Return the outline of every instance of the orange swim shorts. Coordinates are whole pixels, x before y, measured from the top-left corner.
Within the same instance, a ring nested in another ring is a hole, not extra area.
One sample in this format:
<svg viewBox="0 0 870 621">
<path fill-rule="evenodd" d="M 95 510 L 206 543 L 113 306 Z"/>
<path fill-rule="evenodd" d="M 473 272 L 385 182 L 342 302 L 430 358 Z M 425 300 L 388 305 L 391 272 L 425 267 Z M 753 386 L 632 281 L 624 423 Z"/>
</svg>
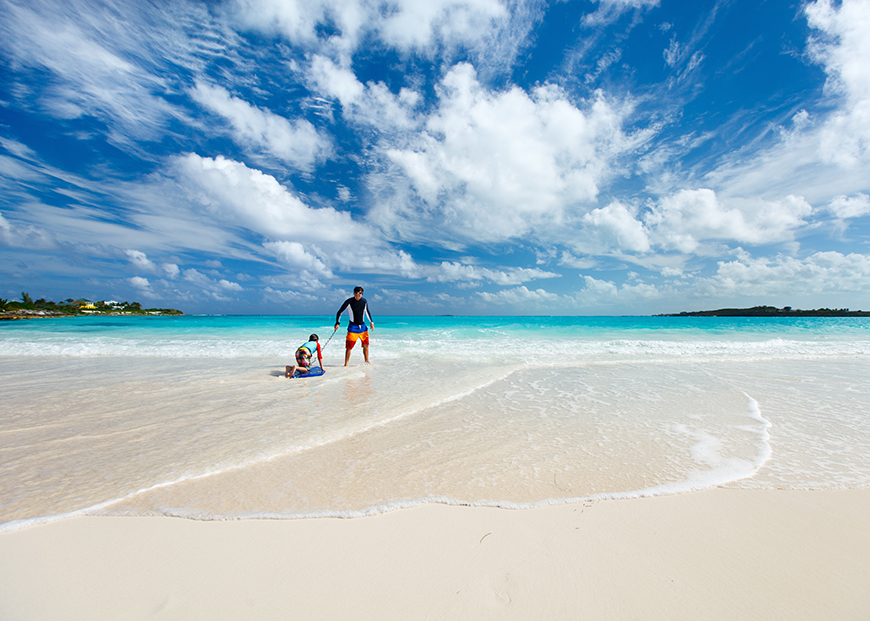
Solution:
<svg viewBox="0 0 870 621">
<path fill-rule="evenodd" d="M 369 336 L 367 328 L 364 324 L 360 325 L 351 324 L 348 328 L 346 339 L 346 350 L 352 350 L 358 340 L 359 340 L 365 348 L 369 345 Z"/>
</svg>

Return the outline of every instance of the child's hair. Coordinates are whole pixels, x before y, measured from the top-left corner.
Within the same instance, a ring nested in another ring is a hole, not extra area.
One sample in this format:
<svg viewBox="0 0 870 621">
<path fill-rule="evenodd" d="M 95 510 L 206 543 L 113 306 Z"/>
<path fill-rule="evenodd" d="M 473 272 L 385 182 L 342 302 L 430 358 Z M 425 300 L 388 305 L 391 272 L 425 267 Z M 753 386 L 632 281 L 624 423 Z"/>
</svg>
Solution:
<svg viewBox="0 0 870 621">
<path fill-rule="evenodd" d="M 317 334 L 311 334 L 309 337 L 309 341 L 319 341 L 319 338 Z"/>
</svg>

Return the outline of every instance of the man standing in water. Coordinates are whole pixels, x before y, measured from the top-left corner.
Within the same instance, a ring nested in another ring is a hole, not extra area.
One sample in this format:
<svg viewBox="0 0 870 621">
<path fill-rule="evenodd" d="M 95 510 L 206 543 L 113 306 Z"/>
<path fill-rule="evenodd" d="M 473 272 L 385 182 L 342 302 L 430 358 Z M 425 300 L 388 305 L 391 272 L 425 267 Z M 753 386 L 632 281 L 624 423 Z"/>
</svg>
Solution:
<svg viewBox="0 0 870 621">
<path fill-rule="evenodd" d="M 362 297 L 364 289 L 358 285 L 354 290 L 354 295 L 343 303 L 336 315 L 335 331 L 340 327 L 340 316 L 349 306 L 351 318 L 347 331 L 346 342 L 345 366 L 347 366 L 353 348 L 357 340 L 361 341 L 366 364 L 369 364 L 369 335 L 365 322 L 367 318 L 372 331 L 374 327 L 372 319 L 369 313 L 366 299 Z"/>
</svg>

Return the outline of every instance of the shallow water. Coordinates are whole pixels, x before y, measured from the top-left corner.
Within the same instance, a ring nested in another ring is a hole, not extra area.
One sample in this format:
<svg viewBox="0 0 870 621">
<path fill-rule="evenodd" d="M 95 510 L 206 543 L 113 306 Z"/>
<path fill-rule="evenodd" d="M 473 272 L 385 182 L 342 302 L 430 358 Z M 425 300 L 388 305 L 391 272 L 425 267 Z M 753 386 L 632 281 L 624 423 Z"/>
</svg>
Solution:
<svg viewBox="0 0 870 621">
<path fill-rule="evenodd" d="M 324 344 L 332 333 L 330 317 L 128 317 L 39 320 L 0 326 L 0 519 L 7 529 L 71 513 L 168 514 L 209 519 L 255 516 L 361 515 L 428 501 L 519 507 L 589 498 L 673 493 L 719 485 L 793 489 L 867 486 L 870 481 L 870 401 L 865 379 L 870 371 L 870 321 L 862 319 L 380 317 L 372 334 L 372 365 L 364 366 L 358 350 L 344 369 L 342 332 L 325 347 L 326 376 L 286 381 L 282 369 L 311 331 L 320 333 Z"/>
</svg>

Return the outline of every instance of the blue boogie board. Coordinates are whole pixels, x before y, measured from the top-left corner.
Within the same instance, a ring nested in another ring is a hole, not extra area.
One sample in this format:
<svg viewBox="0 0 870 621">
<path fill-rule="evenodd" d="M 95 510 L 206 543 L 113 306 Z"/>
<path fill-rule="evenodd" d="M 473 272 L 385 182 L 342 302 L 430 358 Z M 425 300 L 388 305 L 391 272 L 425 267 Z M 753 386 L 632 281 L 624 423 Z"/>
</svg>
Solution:
<svg viewBox="0 0 870 621">
<path fill-rule="evenodd" d="M 322 376 L 326 371 L 321 367 L 316 368 L 312 369 L 308 372 L 303 374 L 298 370 L 293 373 L 293 378 L 302 378 L 315 377 Z"/>
</svg>

